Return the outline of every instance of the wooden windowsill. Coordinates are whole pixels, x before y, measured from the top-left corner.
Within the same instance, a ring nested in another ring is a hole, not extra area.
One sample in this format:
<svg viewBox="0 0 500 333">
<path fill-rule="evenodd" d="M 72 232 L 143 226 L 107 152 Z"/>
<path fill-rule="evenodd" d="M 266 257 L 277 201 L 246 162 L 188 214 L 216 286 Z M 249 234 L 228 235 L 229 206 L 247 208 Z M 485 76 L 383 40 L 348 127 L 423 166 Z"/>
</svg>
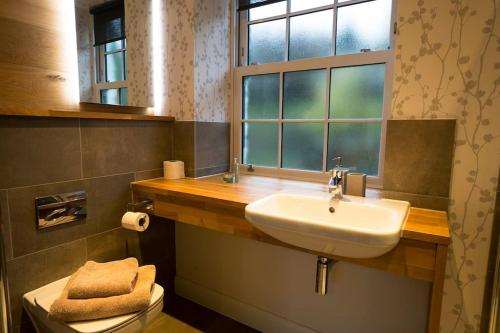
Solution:
<svg viewBox="0 0 500 333">
<path fill-rule="evenodd" d="M 175 117 L 171 116 L 162 116 L 154 115 L 154 109 L 146 107 L 118 106 L 94 104 L 92 103 L 81 103 L 75 107 L 61 108 L 38 109 L 22 108 L 0 108 L 0 115 L 11 116 L 49 117 L 66 118 L 97 119 L 125 120 L 140 121 L 166 121 L 171 122 L 175 120 Z"/>
</svg>

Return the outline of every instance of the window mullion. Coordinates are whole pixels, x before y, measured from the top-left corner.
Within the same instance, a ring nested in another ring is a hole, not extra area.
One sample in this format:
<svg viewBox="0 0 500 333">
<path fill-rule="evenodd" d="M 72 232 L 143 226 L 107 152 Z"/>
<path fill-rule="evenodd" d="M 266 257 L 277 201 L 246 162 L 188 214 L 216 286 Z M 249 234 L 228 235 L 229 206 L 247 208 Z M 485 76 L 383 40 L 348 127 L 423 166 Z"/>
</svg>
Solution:
<svg viewBox="0 0 500 333">
<path fill-rule="evenodd" d="M 325 107 L 324 116 L 324 127 L 323 150 L 323 162 L 322 171 L 327 173 L 328 157 L 328 137 L 329 123 L 328 121 L 329 117 L 330 101 L 330 90 L 331 78 L 330 80 L 331 72 L 331 68 L 327 67 L 326 70 L 326 76 L 327 74 L 326 81 Z"/>
<path fill-rule="evenodd" d="M 290 28 L 290 18 L 289 14 L 290 10 L 290 0 L 287 0 L 286 23 L 285 21 L 286 26 L 286 30 L 285 37 L 286 38 L 285 43 L 285 61 L 288 61 L 289 59 L 289 54 Z"/>
<path fill-rule="evenodd" d="M 338 5 L 338 0 L 334 0 L 333 17 L 332 36 L 332 56 L 336 55 L 336 36 L 337 24 L 338 8 L 337 3 Z"/>
<path fill-rule="evenodd" d="M 278 126 L 278 168 L 282 168 L 282 159 L 283 131 L 283 108 L 284 86 L 284 73 L 280 71 L 280 78 L 279 99 L 279 105 Z"/>
</svg>

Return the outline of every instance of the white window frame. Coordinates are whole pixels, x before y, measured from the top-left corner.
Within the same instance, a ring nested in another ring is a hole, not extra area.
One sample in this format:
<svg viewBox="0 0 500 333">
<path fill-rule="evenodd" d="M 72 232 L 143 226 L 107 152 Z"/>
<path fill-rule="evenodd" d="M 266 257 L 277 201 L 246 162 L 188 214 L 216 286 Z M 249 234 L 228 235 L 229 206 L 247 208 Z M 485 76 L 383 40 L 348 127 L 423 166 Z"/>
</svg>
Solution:
<svg viewBox="0 0 500 333">
<path fill-rule="evenodd" d="M 96 46 L 94 48 L 95 77 L 93 90 L 94 94 L 93 98 L 96 103 L 101 103 L 101 90 L 113 89 L 128 88 L 127 77 L 128 79 L 128 74 L 127 69 L 128 65 L 124 60 L 123 63 L 123 68 L 125 80 L 109 82 L 106 81 L 106 61 L 105 56 L 108 54 L 118 53 L 122 53 L 123 61 L 125 58 L 125 53 L 127 50 L 127 46 L 126 39 L 123 39 L 125 47 L 111 51 L 105 51 L 105 44 Z"/>
<path fill-rule="evenodd" d="M 392 0 L 390 32 L 390 50 L 374 51 L 344 55 L 338 55 L 316 58 L 311 58 L 273 63 L 250 65 L 246 65 L 248 52 L 247 48 L 248 12 L 236 13 L 233 18 L 233 38 L 235 52 L 234 57 L 233 84 L 233 111 L 231 117 L 231 162 L 236 158 L 242 163 L 242 123 L 278 123 L 278 165 L 281 165 L 282 153 L 282 139 L 283 123 L 323 123 L 324 127 L 323 136 L 323 162 L 322 171 L 312 171 L 260 166 L 253 166 L 254 171 L 250 172 L 244 167 L 240 168 L 242 173 L 264 176 L 322 182 L 327 182 L 329 175 L 327 168 L 328 138 L 328 127 L 329 123 L 350 122 L 381 122 L 381 128 L 378 176 L 367 176 L 368 187 L 378 188 L 382 186 L 385 150 L 385 141 L 387 122 L 391 113 L 392 85 L 394 68 L 394 52 L 396 25 L 395 15 L 396 11 L 396 1 Z M 367 65 L 372 64 L 385 64 L 385 74 L 382 118 L 359 119 L 329 119 L 330 95 L 330 76 L 332 68 L 341 67 Z M 325 116 L 320 119 L 282 119 L 284 72 L 302 71 L 315 69 L 326 69 L 327 75 L 325 110 Z M 279 98 L 279 119 L 259 120 L 243 120 L 242 115 L 243 99 L 242 101 L 243 81 L 244 76 L 268 74 L 279 73 L 280 77 Z M 288 59 L 290 17 L 334 8 L 332 47 L 335 48 L 337 12 L 336 8 L 370 1 L 372 0 L 353 0 L 340 3 L 336 0 L 334 4 L 296 12 L 290 14 L 290 0 L 287 0 L 287 14 L 251 21 L 257 23 L 286 18 L 286 45 L 285 58 Z"/>
</svg>

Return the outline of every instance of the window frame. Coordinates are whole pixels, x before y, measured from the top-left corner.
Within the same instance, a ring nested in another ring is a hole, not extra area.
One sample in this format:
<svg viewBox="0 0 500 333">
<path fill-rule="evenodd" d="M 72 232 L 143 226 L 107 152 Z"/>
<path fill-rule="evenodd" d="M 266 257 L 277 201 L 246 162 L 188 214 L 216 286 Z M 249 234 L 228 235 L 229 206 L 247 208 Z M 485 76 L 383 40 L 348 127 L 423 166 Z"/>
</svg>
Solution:
<svg viewBox="0 0 500 333">
<path fill-rule="evenodd" d="M 382 187 L 385 150 L 385 142 L 387 121 L 390 117 L 391 111 L 392 85 L 394 69 L 394 53 L 396 25 L 396 0 L 391 0 L 391 18 L 389 35 L 390 49 L 386 50 L 362 52 L 351 54 L 293 60 L 273 63 L 247 65 L 248 47 L 248 11 L 234 13 L 233 34 L 234 49 L 233 92 L 233 110 L 231 114 L 231 162 L 235 157 L 242 163 L 243 146 L 242 129 L 243 123 L 278 123 L 278 165 L 281 166 L 282 154 L 283 123 L 323 123 L 324 127 L 323 136 L 323 162 L 322 171 L 314 171 L 290 169 L 279 167 L 253 166 L 254 171 L 250 172 L 244 167 L 240 168 L 242 173 L 264 176 L 323 182 L 328 180 L 329 173 L 327 169 L 328 139 L 328 124 L 344 122 L 381 122 L 380 147 L 378 169 L 378 176 L 367 176 L 367 186 L 377 188 Z M 329 119 L 330 102 L 331 68 L 361 66 L 372 64 L 385 64 L 385 74 L 382 118 Z M 284 73 L 289 72 L 312 70 L 325 68 L 327 77 L 324 118 L 318 119 L 283 119 L 283 103 Z M 243 120 L 243 80 L 245 76 L 270 74 L 278 72 L 280 77 L 279 98 L 279 119 Z M 373 0 L 351 0 L 340 3 L 336 0 L 333 4 L 290 13 L 290 0 L 286 0 L 287 4 L 287 13 L 267 18 L 251 21 L 253 23 L 258 23 L 286 18 L 286 42 L 285 59 L 288 59 L 290 21 L 290 17 L 316 12 L 329 9 L 334 9 L 332 51 L 334 51 L 336 42 L 337 8 L 371 1 Z"/>
<path fill-rule="evenodd" d="M 101 91 L 111 89 L 118 89 L 119 97 L 121 102 L 121 93 L 123 88 L 128 88 L 128 84 L 127 81 L 128 77 L 127 68 L 127 63 L 125 60 L 125 55 L 127 51 L 127 45 L 126 38 L 119 40 L 122 41 L 122 47 L 115 50 L 109 51 L 105 51 L 106 44 L 95 46 L 94 49 L 95 77 L 94 84 L 94 101 L 97 103 L 101 103 Z M 106 55 L 113 54 L 115 53 L 121 53 L 124 77 L 124 80 L 108 82 L 106 76 Z"/>
</svg>

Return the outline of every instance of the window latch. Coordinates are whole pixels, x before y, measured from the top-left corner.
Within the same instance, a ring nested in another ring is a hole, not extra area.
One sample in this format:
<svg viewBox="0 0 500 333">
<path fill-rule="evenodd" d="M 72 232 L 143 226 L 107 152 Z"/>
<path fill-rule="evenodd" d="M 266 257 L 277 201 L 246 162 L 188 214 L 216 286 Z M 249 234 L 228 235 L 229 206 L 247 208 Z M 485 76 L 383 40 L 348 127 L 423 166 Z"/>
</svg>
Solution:
<svg viewBox="0 0 500 333">
<path fill-rule="evenodd" d="M 360 52 L 367 53 L 365 52 L 369 52 L 372 50 L 368 48 L 362 48 L 364 49 L 360 49 Z"/>
</svg>

